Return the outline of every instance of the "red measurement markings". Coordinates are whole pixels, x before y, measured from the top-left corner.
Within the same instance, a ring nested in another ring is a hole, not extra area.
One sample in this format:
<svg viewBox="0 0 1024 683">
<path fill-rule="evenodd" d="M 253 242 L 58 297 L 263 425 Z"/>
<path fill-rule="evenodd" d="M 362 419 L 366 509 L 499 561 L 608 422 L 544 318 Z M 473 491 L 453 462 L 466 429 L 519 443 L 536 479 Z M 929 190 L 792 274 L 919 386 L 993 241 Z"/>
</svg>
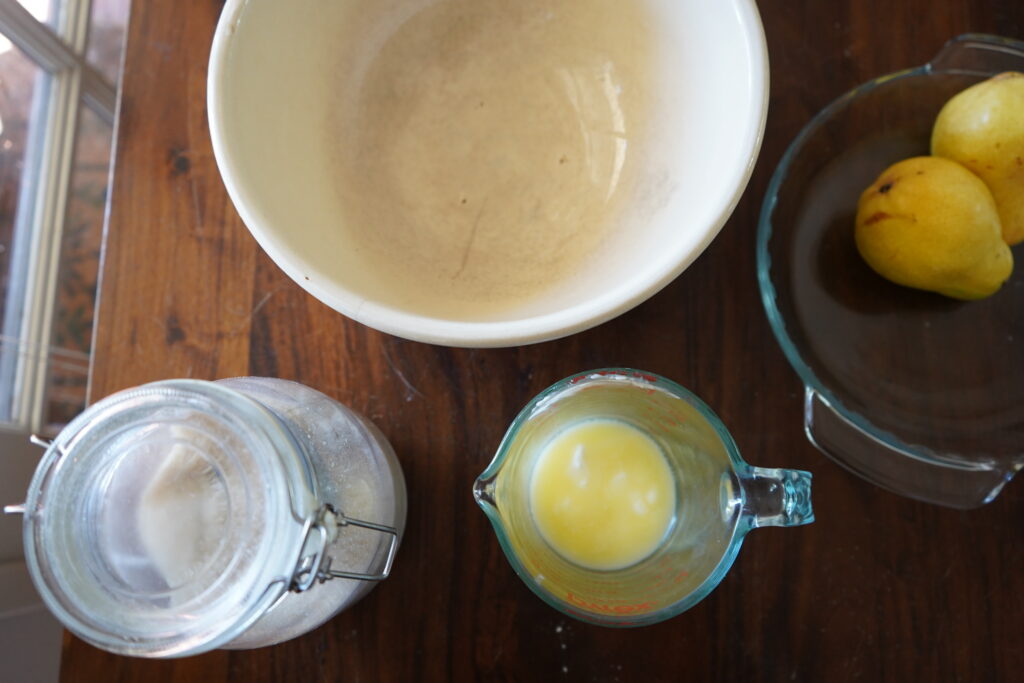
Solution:
<svg viewBox="0 0 1024 683">
<path fill-rule="evenodd" d="M 571 592 L 567 592 L 566 599 L 570 604 L 583 608 L 592 612 L 597 612 L 605 614 L 611 614 L 624 615 L 641 613 L 649 611 L 654 608 L 654 604 L 649 601 L 637 604 L 612 604 L 586 600 L 575 595 Z"/>
</svg>

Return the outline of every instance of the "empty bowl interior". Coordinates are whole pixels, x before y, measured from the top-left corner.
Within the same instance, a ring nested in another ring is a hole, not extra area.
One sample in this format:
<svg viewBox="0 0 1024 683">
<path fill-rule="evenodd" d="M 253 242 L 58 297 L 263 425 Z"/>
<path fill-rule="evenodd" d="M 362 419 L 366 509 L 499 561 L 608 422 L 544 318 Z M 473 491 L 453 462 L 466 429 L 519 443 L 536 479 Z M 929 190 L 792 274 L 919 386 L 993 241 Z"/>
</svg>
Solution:
<svg viewBox="0 0 1024 683">
<path fill-rule="evenodd" d="M 753 3 L 745 1 L 707 3 L 702 0 L 651 0 L 657 43 L 651 123 L 643 138 L 633 142 L 629 153 L 639 168 L 634 191 L 610 237 L 577 264 L 573 273 L 538 296 L 504 307 L 452 311 L 432 304 L 429 290 L 419 300 L 395 295 L 338 224 L 345 214 L 333 158 L 331 91 L 340 69 L 363 69 L 356 58 L 341 62 L 338 55 L 357 54 L 338 45 L 339 25 L 346 20 L 345 2 L 251 0 L 227 4 L 211 57 L 210 118 L 218 164 L 237 209 L 262 247 L 291 278 L 336 310 L 379 329 L 422 340 L 479 345 L 550 338 L 595 324 L 635 305 L 668 283 L 706 247 L 728 216 L 746 182 L 758 148 L 765 110 L 766 67 L 761 30 Z M 392 3 L 408 14 L 432 4 L 429 0 Z"/>
</svg>

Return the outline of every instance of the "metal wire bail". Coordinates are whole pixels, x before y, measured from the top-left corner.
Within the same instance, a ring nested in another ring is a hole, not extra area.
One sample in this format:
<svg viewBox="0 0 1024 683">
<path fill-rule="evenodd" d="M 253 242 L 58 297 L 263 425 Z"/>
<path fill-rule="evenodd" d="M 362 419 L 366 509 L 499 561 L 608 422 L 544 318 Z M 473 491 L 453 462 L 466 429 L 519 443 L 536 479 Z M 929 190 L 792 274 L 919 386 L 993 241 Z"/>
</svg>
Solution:
<svg viewBox="0 0 1024 683">
<path fill-rule="evenodd" d="M 6 515 L 20 514 L 24 515 L 26 512 L 26 502 L 16 504 L 11 504 L 3 506 L 3 513 Z M 47 450 L 51 447 L 53 442 L 45 439 L 35 434 L 31 434 L 28 441 L 32 444 Z M 65 453 L 62 446 L 58 446 L 58 452 L 62 457 Z"/>
<path fill-rule="evenodd" d="M 389 576 L 397 550 L 398 542 L 398 533 L 395 527 L 349 518 L 329 504 L 325 504 L 306 520 L 302 552 L 290 585 L 290 591 L 301 592 L 308 590 L 317 580 L 321 583 L 336 578 L 342 578 L 367 581 L 381 581 Z M 380 573 L 374 574 L 335 570 L 330 567 L 334 559 L 326 553 L 330 535 L 328 528 L 332 526 L 341 527 L 352 526 L 359 527 L 390 535 L 390 541 L 384 566 Z M 310 543 L 314 543 L 312 553 L 307 553 Z"/>
</svg>

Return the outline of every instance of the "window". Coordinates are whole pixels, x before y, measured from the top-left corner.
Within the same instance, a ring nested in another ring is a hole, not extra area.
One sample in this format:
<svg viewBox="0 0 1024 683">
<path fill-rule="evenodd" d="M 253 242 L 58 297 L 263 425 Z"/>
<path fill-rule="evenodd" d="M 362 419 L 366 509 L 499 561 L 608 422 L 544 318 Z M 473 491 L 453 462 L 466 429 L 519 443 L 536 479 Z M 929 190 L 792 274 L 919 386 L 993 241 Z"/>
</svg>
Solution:
<svg viewBox="0 0 1024 683">
<path fill-rule="evenodd" d="M 55 432 L 84 407 L 101 236 L 106 199 L 118 69 L 129 0 L 0 0 L 0 286 L 0 424 L 26 431 Z"/>
</svg>

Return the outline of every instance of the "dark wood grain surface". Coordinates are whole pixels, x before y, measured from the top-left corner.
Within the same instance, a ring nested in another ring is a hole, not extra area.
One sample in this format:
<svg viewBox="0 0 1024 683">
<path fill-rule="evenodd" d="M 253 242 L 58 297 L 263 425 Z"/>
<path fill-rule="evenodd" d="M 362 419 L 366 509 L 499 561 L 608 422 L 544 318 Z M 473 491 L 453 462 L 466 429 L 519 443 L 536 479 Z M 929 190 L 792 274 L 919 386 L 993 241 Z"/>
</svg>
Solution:
<svg viewBox="0 0 1024 683">
<path fill-rule="evenodd" d="M 771 172 L 798 129 L 829 100 L 871 77 L 927 62 L 948 38 L 970 30 L 1024 38 L 1024 4 L 1017 0 L 766 0 L 760 3 L 771 59 L 771 101 L 765 140 L 752 181 L 725 230 L 698 261 L 656 297 L 612 322 L 562 340 L 520 348 L 463 351 L 404 341 L 351 322 L 305 294 L 263 255 L 232 209 L 214 164 L 206 119 L 205 80 L 210 43 L 221 3 L 209 0 L 135 1 L 130 23 L 91 391 L 93 401 L 121 388 L 168 377 L 218 378 L 250 374 L 291 378 L 319 389 L 371 417 L 395 445 L 409 482 L 409 526 L 391 578 L 355 607 L 301 639 L 270 648 L 162 662 L 116 658 L 68 636 L 61 665 L 64 681 L 399 681 L 422 680 L 1013 681 L 1024 675 L 1024 482 L 1012 482 L 994 504 L 964 513 L 902 499 L 853 477 L 818 453 L 801 432 L 802 387 L 777 346 L 764 315 L 756 282 L 754 241 L 758 211 Z M 623 364 L 665 374 L 697 392 L 721 415 L 750 463 L 812 470 L 817 523 L 803 528 L 757 530 L 749 536 L 731 572 L 712 595 L 687 613 L 659 625 L 631 631 L 602 629 L 570 620 L 539 601 L 514 574 L 471 496 L 470 485 L 489 461 L 508 423 L 531 396 L 571 372 Z"/>
</svg>

